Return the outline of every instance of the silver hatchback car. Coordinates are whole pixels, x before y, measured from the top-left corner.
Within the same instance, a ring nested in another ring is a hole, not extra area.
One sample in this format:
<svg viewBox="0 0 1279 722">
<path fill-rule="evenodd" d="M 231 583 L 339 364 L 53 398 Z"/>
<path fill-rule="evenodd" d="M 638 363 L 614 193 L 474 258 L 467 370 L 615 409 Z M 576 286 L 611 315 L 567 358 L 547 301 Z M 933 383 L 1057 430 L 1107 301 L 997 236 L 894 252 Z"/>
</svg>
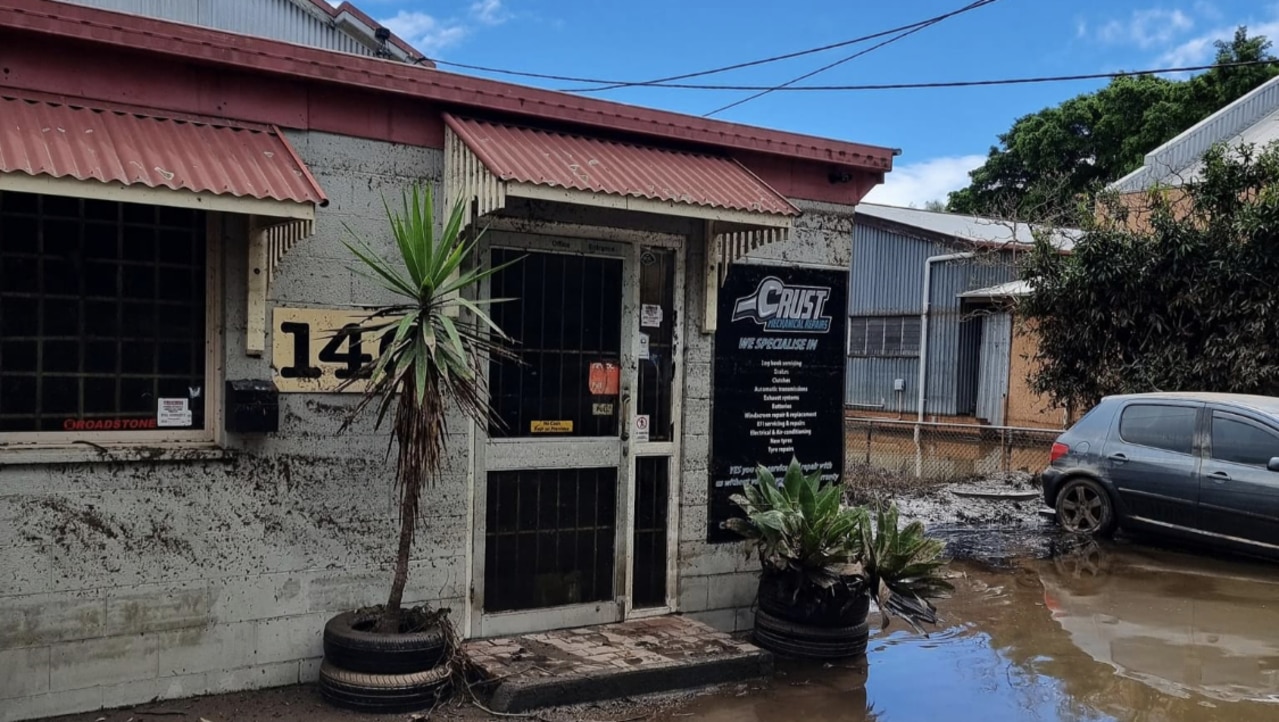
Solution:
<svg viewBox="0 0 1279 722">
<path fill-rule="evenodd" d="M 1211 393 L 1163 393 L 1107 397 L 1053 443 L 1050 465 L 1041 476 L 1045 502 L 1055 510 L 1058 521 L 1068 531 L 1099 536 L 1110 535 L 1117 527 L 1196 540 L 1248 553 L 1279 557 L 1279 398 Z"/>
</svg>

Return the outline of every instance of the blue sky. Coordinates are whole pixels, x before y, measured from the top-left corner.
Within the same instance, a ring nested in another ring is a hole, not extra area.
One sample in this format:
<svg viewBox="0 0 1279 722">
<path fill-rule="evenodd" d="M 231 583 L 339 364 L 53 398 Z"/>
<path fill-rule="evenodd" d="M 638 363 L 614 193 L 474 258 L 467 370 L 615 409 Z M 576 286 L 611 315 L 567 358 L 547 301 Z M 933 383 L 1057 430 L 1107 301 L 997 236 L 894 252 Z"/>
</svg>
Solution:
<svg viewBox="0 0 1279 722">
<path fill-rule="evenodd" d="M 831 43 L 917 21 L 957 9 L 967 0 L 922 0 L 891 2 L 872 0 L 652 0 L 638 4 L 593 0 L 355 0 L 356 4 L 433 57 L 447 61 L 577 77 L 640 80 L 706 69 Z M 919 82 L 1088 73 L 1210 63 L 1215 39 L 1228 37 L 1239 23 L 1279 41 L 1279 2 L 1272 0 L 1000 0 L 994 4 L 951 19 L 804 82 L 816 84 Z M 898 204 L 923 204 L 965 184 L 967 174 L 1016 118 L 1105 84 L 1101 81 L 984 88 L 850 92 L 774 93 L 715 116 L 733 121 L 903 149 L 895 170 L 868 200 Z M 746 95 L 740 92 L 631 88 L 596 94 L 613 100 L 700 115 Z M 752 85 L 778 84 L 861 49 L 862 45 L 704 78 L 706 82 Z M 517 80 L 522 83 L 559 89 L 569 84 L 551 81 Z"/>
</svg>

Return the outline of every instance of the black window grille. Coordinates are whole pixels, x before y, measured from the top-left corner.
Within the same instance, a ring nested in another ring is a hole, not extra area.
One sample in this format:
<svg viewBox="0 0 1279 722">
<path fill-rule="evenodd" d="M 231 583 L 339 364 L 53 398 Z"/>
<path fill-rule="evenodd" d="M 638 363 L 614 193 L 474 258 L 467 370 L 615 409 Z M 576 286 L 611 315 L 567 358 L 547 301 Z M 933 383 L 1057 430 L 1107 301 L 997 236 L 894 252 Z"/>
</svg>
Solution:
<svg viewBox="0 0 1279 722">
<path fill-rule="evenodd" d="M 633 537 L 633 575 L 632 588 L 633 606 L 639 608 L 664 606 L 667 602 L 667 545 L 670 461 L 669 457 L 641 457 L 636 460 L 635 507 L 635 525 Z"/>
<path fill-rule="evenodd" d="M 613 468 L 492 472 L 487 475 L 484 610 L 491 612 L 534 609 L 613 599 L 617 495 L 617 470 Z"/>
<path fill-rule="evenodd" d="M 498 421 L 491 425 L 490 434 L 495 437 L 528 436 L 574 436 L 601 437 L 618 435 L 618 389 L 608 388 L 609 393 L 593 394 L 591 384 L 593 366 L 597 377 L 620 373 L 622 280 L 621 259 L 502 249 L 492 250 L 492 265 L 497 266 L 522 259 L 492 276 L 489 289 L 492 297 L 514 299 L 491 307 L 493 321 L 516 341 L 515 349 L 521 363 L 496 359 L 490 366 L 490 394 Z"/>
<path fill-rule="evenodd" d="M 166 417 L 165 426 L 202 429 L 206 357 L 205 288 L 206 270 L 204 214 L 192 210 L 0 191 L 0 432 L 113 431 L 155 429 L 161 399 L 178 400 L 191 412 L 189 425 Z"/>
</svg>

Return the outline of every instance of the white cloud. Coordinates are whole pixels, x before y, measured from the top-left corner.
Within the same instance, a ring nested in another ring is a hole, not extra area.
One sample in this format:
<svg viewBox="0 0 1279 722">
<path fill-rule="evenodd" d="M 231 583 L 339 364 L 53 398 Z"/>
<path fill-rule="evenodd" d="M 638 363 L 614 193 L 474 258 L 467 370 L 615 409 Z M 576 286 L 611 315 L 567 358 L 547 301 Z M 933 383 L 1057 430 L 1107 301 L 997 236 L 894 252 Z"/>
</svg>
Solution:
<svg viewBox="0 0 1279 722">
<path fill-rule="evenodd" d="M 1112 19 L 1099 27 L 1096 32 L 1096 36 L 1099 41 L 1109 44 L 1133 44 L 1142 49 L 1148 49 L 1160 46 L 1166 46 L 1180 36 L 1193 29 L 1195 22 L 1189 15 L 1180 10 L 1148 9 L 1134 11 L 1127 20 Z"/>
<path fill-rule="evenodd" d="M 898 166 L 886 176 L 885 183 L 874 188 L 866 197 L 865 201 L 887 205 L 923 207 L 925 203 L 937 200 L 945 202 L 948 193 L 966 186 L 970 183 L 968 173 L 985 162 L 985 155 L 966 155 L 962 156 L 943 157 Z"/>
<path fill-rule="evenodd" d="M 486 25 L 497 25 L 505 22 L 511 17 L 503 5 L 501 0 L 475 0 L 470 7 L 470 14 L 480 22 Z"/>
<path fill-rule="evenodd" d="M 378 21 L 383 25 L 420 51 L 430 56 L 461 41 L 468 33 L 467 27 L 454 22 L 444 22 L 424 12 L 400 10 L 394 17 Z"/>
<path fill-rule="evenodd" d="M 1263 36 L 1272 39 L 1279 39 L 1279 5 L 1269 6 L 1270 19 L 1262 22 L 1242 22 L 1216 28 L 1181 43 L 1161 55 L 1160 59 L 1162 63 L 1180 66 L 1208 64 L 1215 59 L 1216 49 L 1214 43 L 1219 40 L 1228 41 L 1233 38 L 1237 25 L 1246 25 L 1250 37 Z"/>
</svg>

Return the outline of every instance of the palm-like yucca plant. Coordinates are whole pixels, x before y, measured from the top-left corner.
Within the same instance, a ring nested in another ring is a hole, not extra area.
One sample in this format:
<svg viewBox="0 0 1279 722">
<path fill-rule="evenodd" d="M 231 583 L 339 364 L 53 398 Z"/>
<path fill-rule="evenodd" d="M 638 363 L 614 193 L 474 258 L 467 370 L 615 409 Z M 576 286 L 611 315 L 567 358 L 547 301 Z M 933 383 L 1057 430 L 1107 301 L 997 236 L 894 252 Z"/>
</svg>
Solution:
<svg viewBox="0 0 1279 722">
<path fill-rule="evenodd" d="M 765 575 L 778 575 L 791 581 L 786 586 L 792 604 L 803 605 L 818 600 L 840 603 L 849 594 L 876 599 L 886 627 L 890 614 L 901 618 L 919 631 L 921 623 L 936 623 L 937 616 L 929 599 L 945 595 L 952 588 L 941 576 L 943 543 L 925 537 L 922 523 L 914 522 L 901 529 L 895 507 L 879 512 L 873 522 L 864 506 L 843 507 L 840 487 L 832 484 L 822 488 L 819 471 L 805 476 L 798 461 L 793 459 L 780 486 L 771 472 L 760 466 L 756 481 L 731 500 L 744 511 L 746 517 L 727 520 L 726 526 L 753 541 Z"/>
<path fill-rule="evenodd" d="M 403 197 L 403 208 L 395 212 L 384 202 L 399 258 L 385 259 L 352 231 L 347 247 L 362 263 L 356 271 L 380 284 L 399 300 L 376 309 L 357 327 L 360 334 L 379 339 L 382 352 L 357 375 L 367 381 L 362 398 L 344 424 L 344 430 L 365 408 L 376 407 L 376 428 L 380 427 L 394 405 L 394 438 L 398 443 L 395 478 L 399 495 L 400 532 L 392 588 L 377 629 L 389 633 L 398 629 L 401 604 L 424 486 L 434 481 L 444 458 L 448 404 L 453 404 L 470 418 L 484 423 L 491 415 L 482 364 L 491 356 L 510 357 L 509 339 L 481 306 L 501 300 L 474 301 L 462 294 L 501 269 L 463 268 L 479 237 L 468 240 L 463 233 L 463 204 L 456 204 L 439 234 L 435 228 L 432 193 L 416 186 Z"/>
</svg>

